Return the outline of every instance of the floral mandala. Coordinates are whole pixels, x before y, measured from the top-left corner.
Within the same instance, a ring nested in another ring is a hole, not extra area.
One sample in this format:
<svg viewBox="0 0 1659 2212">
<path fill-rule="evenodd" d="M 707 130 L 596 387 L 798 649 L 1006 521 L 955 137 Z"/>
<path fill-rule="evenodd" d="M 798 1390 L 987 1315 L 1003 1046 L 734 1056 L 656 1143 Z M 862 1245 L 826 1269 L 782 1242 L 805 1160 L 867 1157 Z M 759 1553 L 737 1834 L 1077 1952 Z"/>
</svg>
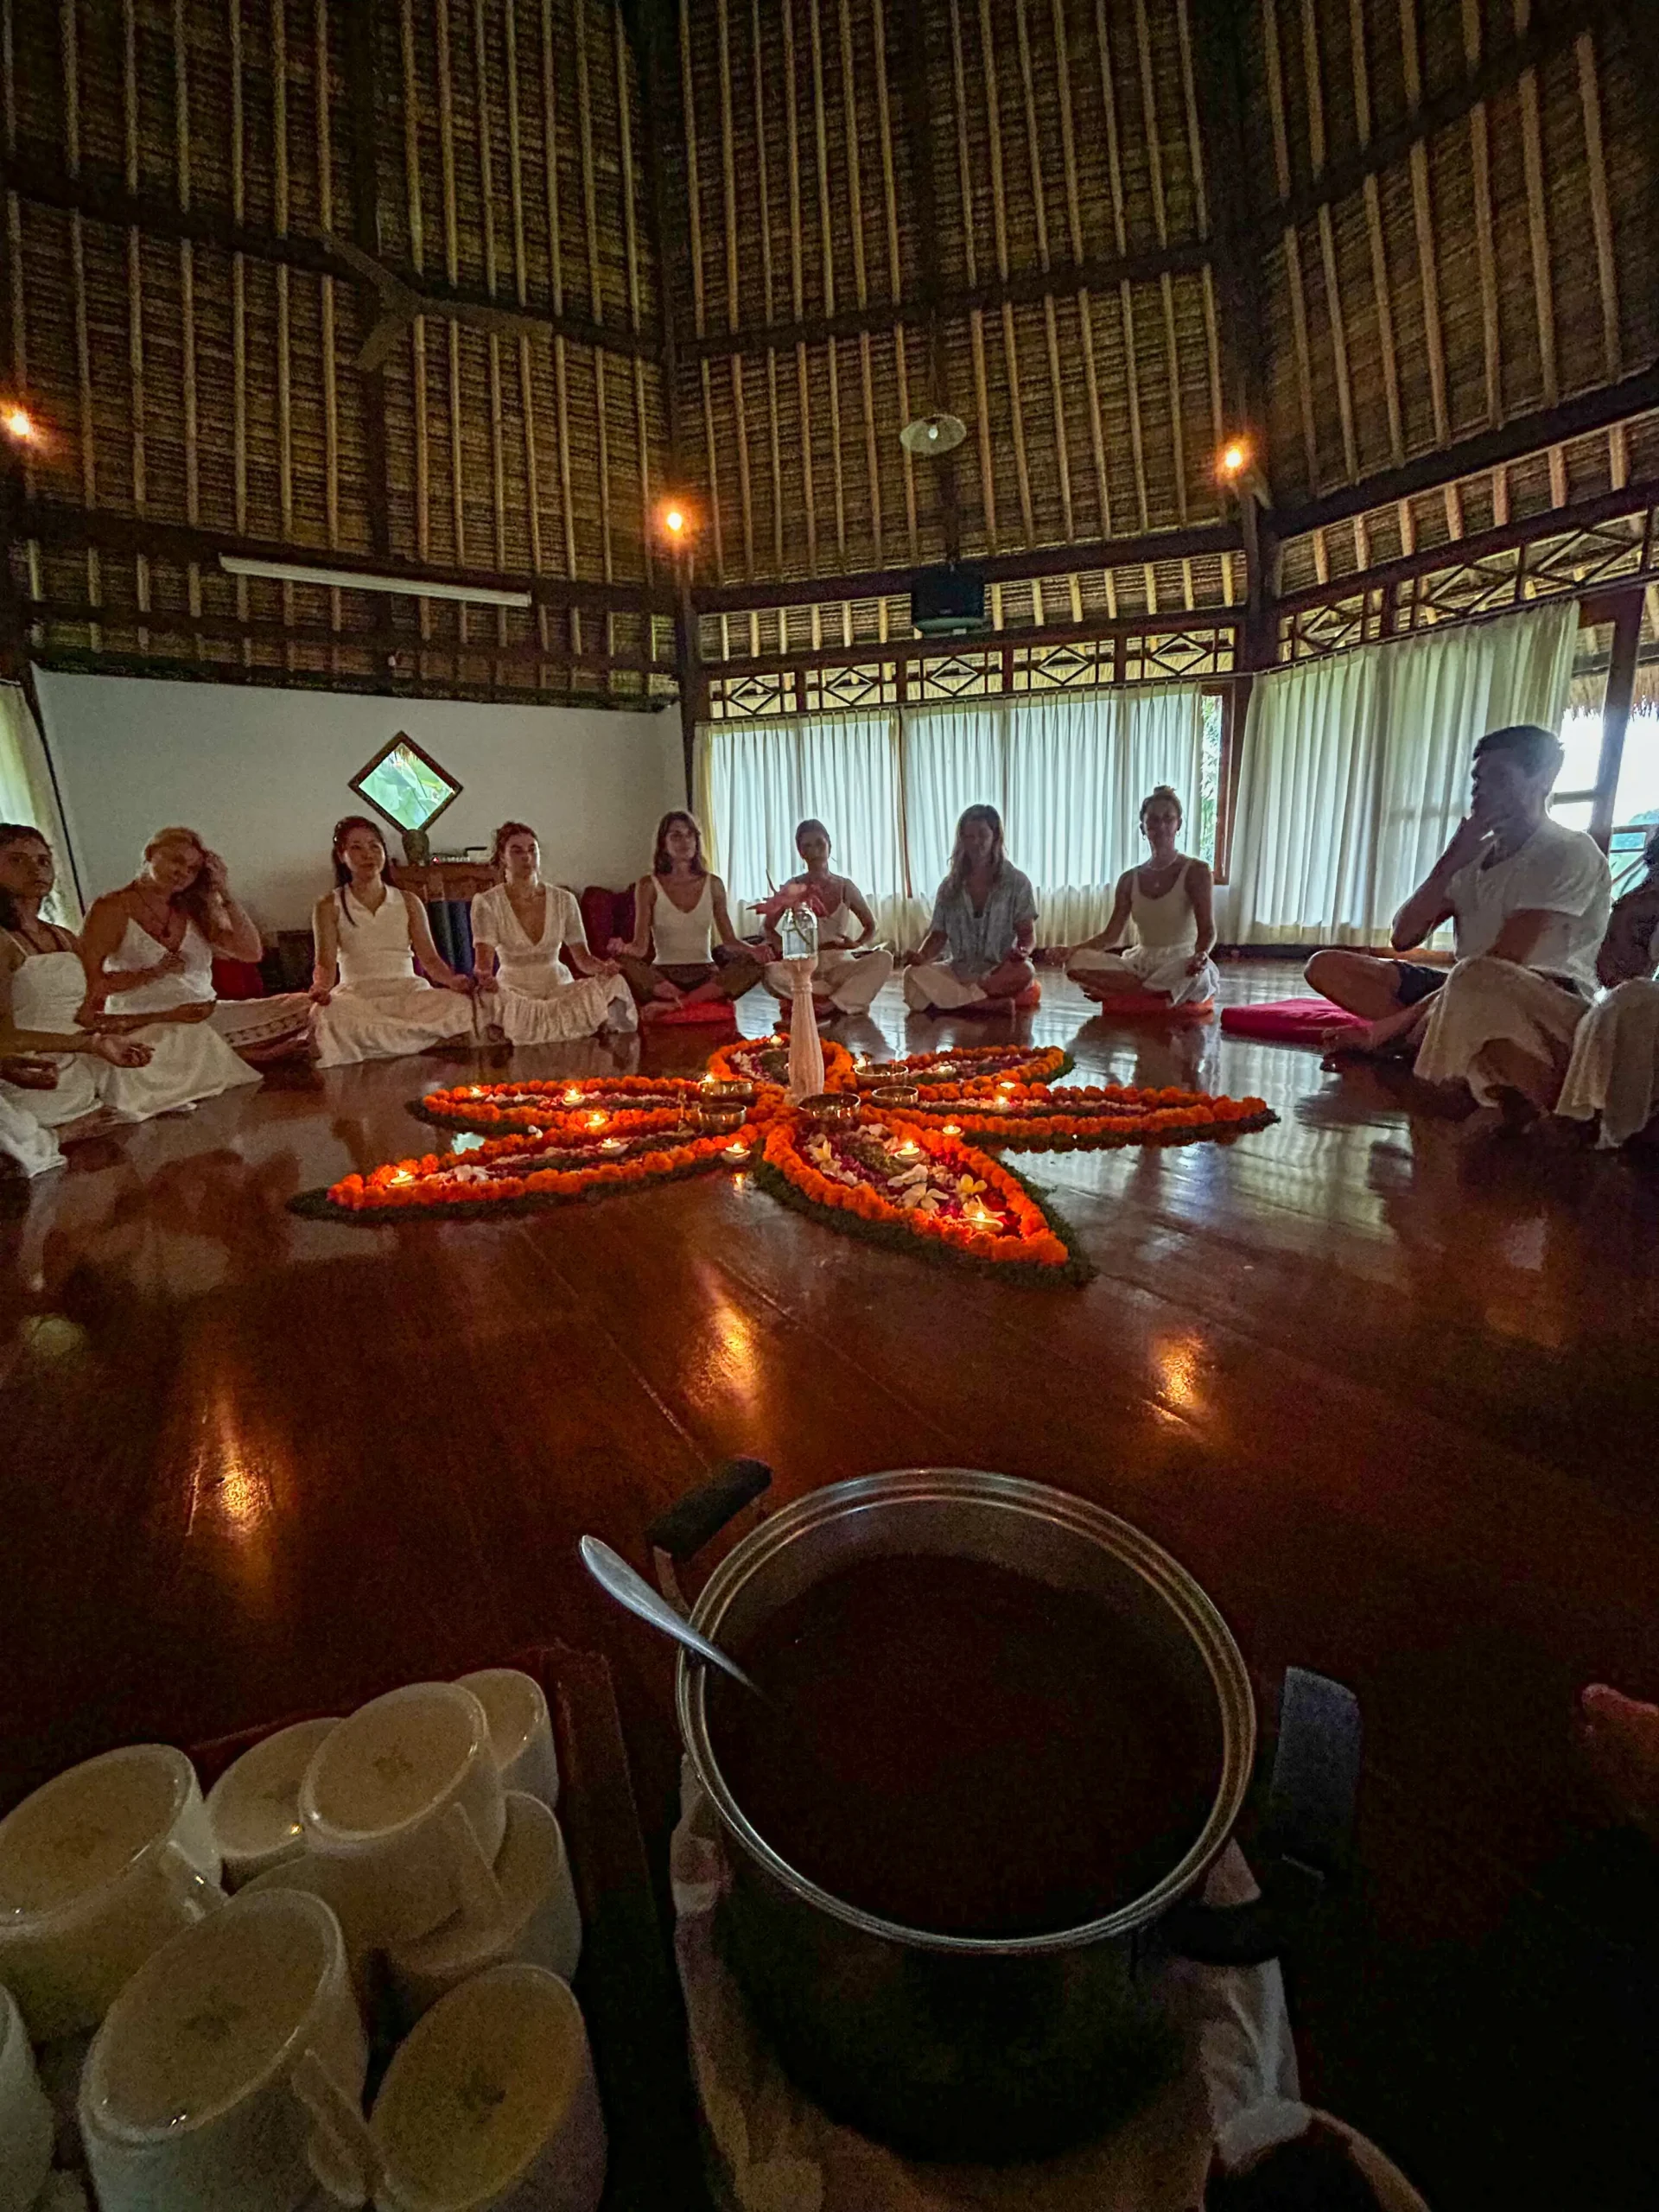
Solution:
<svg viewBox="0 0 1659 2212">
<path fill-rule="evenodd" d="M 523 1211 L 723 1169 L 750 1171 L 772 1195 L 830 1227 L 954 1264 L 995 1269 L 1004 1281 L 1079 1283 L 1093 1273 L 1062 1219 L 1017 1173 L 984 1147 L 1055 1151 L 1230 1137 L 1276 1119 L 1259 1097 L 1236 1099 L 1177 1089 L 1057 1084 L 1071 1063 L 1059 1050 L 969 1046 L 870 1066 L 826 1041 L 824 1094 L 796 1106 L 786 1098 L 787 1040 L 766 1039 L 728 1045 L 713 1054 L 705 1078 L 633 1077 L 459 1086 L 430 1093 L 410 1109 L 420 1118 L 459 1134 L 453 1152 L 397 1160 L 293 1199 L 294 1209 L 312 1217 L 369 1225 L 420 1212 L 468 1218 Z"/>
</svg>

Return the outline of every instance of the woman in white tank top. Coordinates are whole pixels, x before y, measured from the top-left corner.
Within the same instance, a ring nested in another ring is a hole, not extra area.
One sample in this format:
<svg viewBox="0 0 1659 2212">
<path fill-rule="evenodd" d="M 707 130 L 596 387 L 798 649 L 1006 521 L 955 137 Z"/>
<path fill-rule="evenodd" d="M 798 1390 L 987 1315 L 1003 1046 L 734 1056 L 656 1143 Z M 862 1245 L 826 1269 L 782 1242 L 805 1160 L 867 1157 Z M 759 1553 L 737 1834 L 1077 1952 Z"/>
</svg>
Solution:
<svg viewBox="0 0 1659 2212">
<path fill-rule="evenodd" d="M 605 1028 L 632 1033 L 639 1026 L 632 993 L 614 962 L 596 960 L 589 951 L 578 903 L 568 889 L 542 880 L 539 844 L 535 831 L 525 823 L 509 822 L 495 832 L 492 863 L 504 874 L 501 884 L 473 898 L 471 912 L 475 971 L 484 1018 L 514 1045 L 560 1042 L 595 1034 Z"/>
<path fill-rule="evenodd" d="M 658 825 L 652 870 L 636 885 L 634 934 L 631 939 L 613 938 L 607 949 L 630 985 L 643 1021 L 651 1022 L 673 1012 L 720 1001 L 735 1001 L 761 979 L 762 963 L 733 931 L 724 884 L 705 867 L 700 828 L 691 814 L 677 809 L 665 815 Z"/>
<path fill-rule="evenodd" d="M 313 918 L 316 952 L 313 988 L 316 1060 L 321 1067 L 400 1056 L 475 1033 L 472 985 L 438 955 L 423 906 L 415 894 L 388 881 L 386 847 L 377 827 L 365 817 L 347 817 L 336 825 L 331 847 L 337 887 L 317 903 Z M 433 982 L 416 974 L 416 960 Z"/>
<path fill-rule="evenodd" d="M 817 967 L 812 980 L 815 1014 L 821 1021 L 843 1014 L 866 1014 L 877 994 L 892 975 L 895 963 L 891 951 L 871 946 L 877 925 L 860 888 L 851 879 L 830 873 L 831 840 L 823 823 L 810 818 L 798 825 L 794 843 L 805 868 L 784 887 L 805 886 L 819 914 Z M 772 957 L 765 970 L 766 988 L 789 1007 L 792 1002 L 791 986 L 773 925 L 767 932 Z"/>
<path fill-rule="evenodd" d="M 1117 884 L 1112 915 L 1104 931 L 1071 951 L 1066 973 L 1096 1001 L 1144 1000 L 1148 1012 L 1212 1001 L 1220 980 L 1211 955 L 1215 942 L 1212 874 L 1207 863 L 1182 855 L 1176 847 L 1184 818 L 1179 795 L 1167 785 L 1159 787 L 1142 803 L 1140 824 L 1151 849 L 1148 861 L 1124 874 Z M 1132 921 L 1135 940 L 1125 948 L 1121 941 Z"/>
</svg>

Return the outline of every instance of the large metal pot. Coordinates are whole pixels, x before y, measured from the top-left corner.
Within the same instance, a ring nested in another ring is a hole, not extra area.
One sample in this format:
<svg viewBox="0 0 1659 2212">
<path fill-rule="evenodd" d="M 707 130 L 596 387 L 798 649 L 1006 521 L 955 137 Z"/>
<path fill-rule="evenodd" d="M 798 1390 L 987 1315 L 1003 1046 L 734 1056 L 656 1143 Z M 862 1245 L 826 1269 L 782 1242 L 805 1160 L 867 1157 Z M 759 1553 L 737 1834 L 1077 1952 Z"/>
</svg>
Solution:
<svg viewBox="0 0 1659 2212">
<path fill-rule="evenodd" d="M 981 1559 L 1100 1600 L 1167 1665 L 1173 1683 L 1214 1716 L 1219 1754 L 1211 1809 L 1192 1847 L 1141 1897 L 1091 1924 L 1005 1941 L 947 1936 L 881 1921 L 817 1885 L 780 1856 L 733 1795 L 710 1737 L 702 1663 L 683 1654 L 677 1667 L 677 1714 L 685 1750 L 721 1824 L 733 1877 L 723 1913 L 721 1941 L 750 2004 L 796 2082 L 831 2115 L 915 2157 L 1002 2160 L 1045 2155 L 1105 2130 L 1144 2101 L 1179 2058 L 1178 2037 L 1147 1967 L 1167 1952 L 1236 1964 L 1269 1958 L 1344 1854 L 1357 1769 L 1357 1707 L 1341 1687 L 1294 1669 L 1287 1675 L 1273 1789 L 1251 1858 L 1264 1895 L 1256 1905 L 1214 1911 L 1193 1901 L 1207 1871 L 1230 1839 L 1251 1786 L 1257 1729 L 1250 1681 L 1233 1636 L 1202 1589 L 1172 1557 L 1124 1521 L 1058 1491 L 992 1472 L 918 1468 L 856 1478 L 812 1493 L 765 1520 L 724 1559 L 696 1601 L 694 1626 L 737 1656 L 776 1610 L 859 1558 L 921 1554 Z M 749 1460 L 673 1510 L 651 1530 L 660 1579 L 677 1599 L 676 1569 L 770 1479 L 765 1466 Z"/>
</svg>

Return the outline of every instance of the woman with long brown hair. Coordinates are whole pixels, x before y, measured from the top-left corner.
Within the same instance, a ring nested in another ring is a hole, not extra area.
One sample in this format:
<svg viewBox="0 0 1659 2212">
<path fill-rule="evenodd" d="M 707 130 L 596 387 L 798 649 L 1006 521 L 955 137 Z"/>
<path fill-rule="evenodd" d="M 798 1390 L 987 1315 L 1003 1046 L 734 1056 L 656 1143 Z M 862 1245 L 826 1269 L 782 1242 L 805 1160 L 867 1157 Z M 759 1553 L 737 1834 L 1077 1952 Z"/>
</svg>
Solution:
<svg viewBox="0 0 1659 2212">
<path fill-rule="evenodd" d="M 763 963 L 737 937 L 732 925 L 724 883 L 706 868 L 700 827 L 690 812 L 672 809 L 658 823 L 652 871 L 636 885 L 634 934 L 630 940 L 614 937 L 607 949 L 629 982 L 644 1021 L 652 1022 L 675 1010 L 723 999 L 734 1001 L 761 979 Z"/>
<path fill-rule="evenodd" d="M 209 1028 L 135 1015 L 110 1016 L 87 1011 L 86 948 L 71 932 L 43 918 L 55 878 L 54 859 L 42 834 L 27 824 L 0 824 L 0 1060 L 16 1064 L 10 1077 L 0 1077 L 0 1096 L 14 1140 L 3 1147 L 31 1174 L 60 1163 L 56 1133 L 82 1135 L 113 1119 L 134 1121 L 176 1111 L 258 1077 Z"/>
<path fill-rule="evenodd" d="M 436 950 L 424 906 L 414 893 L 391 882 L 385 838 L 372 820 L 350 815 L 335 824 L 330 848 L 335 888 L 317 901 L 314 914 L 315 957 L 312 992 L 315 1057 L 321 1067 L 402 1056 L 474 1035 L 475 1027 L 471 981 L 453 969 Z"/>
<path fill-rule="evenodd" d="M 86 1013 L 124 1022 L 192 1024 L 207 1020 L 231 1047 L 257 1068 L 303 1053 L 308 1041 L 310 1007 L 305 994 L 219 1001 L 213 968 L 215 957 L 256 964 L 264 951 L 258 928 L 231 892 L 226 864 L 194 830 L 176 824 L 157 831 L 146 846 L 143 866 L 130 884 L 95 901 L 87 917 L 81 946 L 87 975 Z"/>
<path fill-rule="evenodd" d="M 982 1006 L 988 1011 L 1010 1006 L 1033 988 L 1036 978 L 1029 956 L 1033 944 L 1038 911 L 1030 880 L 1005 859 L 1001 819 L 995 807 L 982 804 L 966 808 L 958 823 L 950 871 L 938 893 L 930 927 L 923 944 L 910 957 L 903 986 L 907 1004 L 913 1011 L 958 1011 Z"/>
<path fill-rule="evenodd" d="M 1097 936 L 1071 950 L 1066 971 L 1090 999 L 1144 1001 L 1148 1011 L 1213 1000 L 1220 980 L 1211 956 L 1215 940 L 1211 871 L 1207 864 L 1177 849 L 1184 817 L 1181 799 L 1172 785 L 1158 785 L 1141 804 L 1141 830 L 1150 848 L 1148 859 L 1119 878 L 1109 925 Z M 1132 926 L 1135 941 L 1123 943 Z"/>
<path fill-rule="evenodd" d="M 495 832 L 491 860 L 503 880 L 471 901 L 475 975 L 487 1021 L 515 1045 L 563 1042 L 603 1031 L 635 1032 L 639 1021 L 631 990 L 614 961 L 597 959 L 589 950 L 579 906 L 569 889 L 543 880 L 537 835 L 529 824 L 509 820 Z"/>
</svg>

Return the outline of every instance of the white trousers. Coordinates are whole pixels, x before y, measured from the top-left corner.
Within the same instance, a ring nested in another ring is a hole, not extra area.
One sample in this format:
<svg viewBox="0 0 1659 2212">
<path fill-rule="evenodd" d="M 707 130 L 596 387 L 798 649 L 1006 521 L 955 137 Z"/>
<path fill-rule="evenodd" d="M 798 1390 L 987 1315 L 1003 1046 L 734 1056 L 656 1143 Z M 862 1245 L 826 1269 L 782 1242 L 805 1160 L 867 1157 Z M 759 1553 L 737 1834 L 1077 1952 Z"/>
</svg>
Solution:
<svg viewBox="0 0 1659 2212">
<path fill-rule="evenodd" d="M 1433 998 L 1414 1066 L 1419 1078 L 1435 1083 L 1465 1081 L 1478 1103 L 1491 1104 L 1503 1086 L 1486 1058 L 1489 1046 L 1506 1041 L 1545 1063 L 1561 1061 L 1587 1011 L 1586 1000 L 1549 976 L 1486 954 L 1459 963 Z"/>
<path fill-rule="evenodd" d="M 1618 985 L 1588 1012 L 1575 1035 L 1571 1061 L 1556 1111 L 1567 1118 L 1585 1121 L 1601 1116 L 1599 1142 L 1606 1147 L 1620 1146 L 1639 1133 L 1659 1110 L 1659 982 L 1636 979 Z"/>
<path fill-rule="evenodd" d="M 881 949 L 852 953 L 830 948 L 817 954 L 817 968 L 812 980 L 814 997 L 827 998 L 841 1013 L 865 1014 L 894 969 L 893 955 Z M 766 988 L 785 1003 L 792 1000 L 792 986 L 787 964 L 780 961 L 767 963 L 762 976 Z"/>
</svg>

